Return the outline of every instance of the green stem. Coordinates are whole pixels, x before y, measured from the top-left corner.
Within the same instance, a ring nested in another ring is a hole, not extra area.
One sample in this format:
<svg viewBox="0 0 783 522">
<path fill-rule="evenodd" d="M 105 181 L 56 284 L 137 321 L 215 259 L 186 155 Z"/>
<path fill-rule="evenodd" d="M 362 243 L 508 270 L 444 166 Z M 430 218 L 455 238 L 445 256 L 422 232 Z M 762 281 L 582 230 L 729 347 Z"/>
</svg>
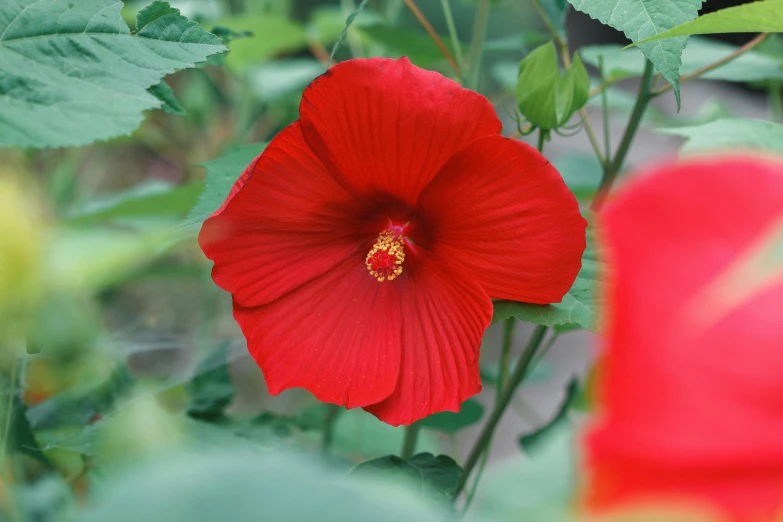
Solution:
<svg viewBox="0 0 783 522">
<path fill-rule="evenodd" d="M 604 161 L 608 161 L 611 157 L 611 146 L 610 127 L 608 105 L 608 98 L 606 88 L 601 91 L 602 114 L 602 118 L 604 138 Z M 599 55 L 599 67 L 600 81 L 602 85 L 606 81 L 603 57 L 603 55 Z"/>
<path fill-rule="evenodd" d="M 638 130 L 648 104 L 653 96 L 650 90 L 651 79 L 654 69 L 651 61 L 645 60 L 645 67 L 634 107 L 616 153 L 612 160 L 607 158 L 598 191 L 590 209 L 595 211 L 600 210 L 614 182 L 622 167 L 635 135 Z"/>
<path fill-rule="evenodd" d="M 468 58 L 469 66 L 468 88 L 474 90 L 478 90 L 480 68 L 483 51 L 483 46 L 486 33 L 489 16 L 490 4 L 490 0 L 478 0 L 475 14 L 472 41 Z"/>
<path fill-rule="evenodd" d="M 511 350 L 516 322 L 515 318 L 511 317 L 504 320 L 503 331 L 503 335 L 501 347 L 498 376 L 496 384 L 496 401 L 498 400 L 508 379 L 508 372 Z"/>
<path fill-rule="evenodd" d="M 462 518 L 466 514 L 471 505 L 477 491 L 479 483 L 489 457 L 489 448 L 488 446 L 482 454 L 481 462 L 479 464 L 476 472 L 476 476 L 468 492 L 465 504 L 462 509 Z"/>
<path fill-rule="evenodd" d="M 473 469 L 476 465 L 485 449 L 491 442 L 495 429 L 510 403 L 517 388 L 521 383 L 528 372 L 530 364 L 547 332 L 548 328 L 543 326 L 537 326 L 526 346 L 521 357 L 500 398 L 494 406 L 486 423 L 465 462 L 455 493 L 455 498 L 462 492 Z"/>
<path fill-rule="evenodd" d="M 538 140 L 537 145 L 537 150 L 541 153 L 543 153 L 543 149 L 545 145 L 547 134 L 549 132 L 543 129 L 539 128 Z"/>
<path fill-rule="evenodd" d="M 414 455 L 416 447 L 418 435 L 421 428 L 415 423 L 405 427 L 405 435 L 401 452 L 401 458 L 404 460 L 408 460 Z"/>
<path fill-rule="evenodd" d="M 324 422 L 324 428 L 322 434 L 322 450 L 324 453 L 328 453 L 332 446 L 334 430 L 334 423 L 341 409 L 339 406 L 332 404 L 328 404 Z"/>
<path fill-rule="evenodd" d="M 776 81 L 770 83 L 767 90 L 772 121 L 779 122 L 783 121 L 783 82 Z"/>
<path fill-rule="evenodd" d="M 441 0 L 442 9 L 445 17 L 456 59 L 460 67 L 464 69 L 465 63 L 464 56 L 461 43 L 460 42 L 450 6 L 449 0 Z"/>
</svg>

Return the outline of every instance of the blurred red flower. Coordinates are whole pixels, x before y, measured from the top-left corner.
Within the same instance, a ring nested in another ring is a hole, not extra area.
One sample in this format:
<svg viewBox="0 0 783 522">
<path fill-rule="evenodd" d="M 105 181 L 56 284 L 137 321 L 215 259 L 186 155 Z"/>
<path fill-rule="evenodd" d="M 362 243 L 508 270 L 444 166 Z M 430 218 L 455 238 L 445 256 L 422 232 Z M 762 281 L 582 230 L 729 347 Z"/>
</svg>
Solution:
<svg viewBox="0 0 783 522">
<path fill-rule="evenodd" d="M 343 61 L 313 81 L 303 94 L 299 119 L 282 131 L 240 177 L 226 202 L 203 226 L 198 242 L 214 264 L 214 282 L 233 294 L 234 312 L 272 395 L 291 387 L 304 387 L 322 401 L 352 407 L 362 407 L 392 425 L 408 424 L 440 410 L 458 411 L 463 400 L 481 390 L 478 361 L 481 337 L 492 317 L 491 297 L 547 304 L 559 301 L 575 279 L 585 244 L 585 222 L 579 214 L 577 202 L 551 164 L 529 145 L 500 136 L 501 124 L 488 100 L 435 73 L 415 67 L 407 60 L 371 59 Z"/>
<path fill-rule="evenodd" d="M 588 509 L 599 513 L 643 502 L 667 501 L 697 504 L 719 514 L 719 520 L 757 522 L 779 520 L 783 512 L 783 271 L 779 249 L 775 262 L 772 237 L 783 232 L 783 164 L 760 157 L 719 157 L 663 166 L 634 181 L 605 208 L 600 221 L 611 266 L 606 289 L 608 302 L 607 338 L 598 391 L 602 407 L 598 422 L 587 438 L 588 482 L 586 500 Z M 778 235 L 778 250 L 783 242 L 783 235 Z"/>
</svg>

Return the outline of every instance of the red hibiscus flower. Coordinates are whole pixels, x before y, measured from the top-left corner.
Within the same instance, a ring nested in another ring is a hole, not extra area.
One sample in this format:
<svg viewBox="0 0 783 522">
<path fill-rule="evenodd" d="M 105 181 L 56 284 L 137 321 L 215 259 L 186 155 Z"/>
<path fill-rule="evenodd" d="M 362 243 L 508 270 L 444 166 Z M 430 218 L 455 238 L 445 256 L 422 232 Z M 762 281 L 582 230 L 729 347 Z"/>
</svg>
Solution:
<svg viewBox="0 0 783 522">
<path fill-rule="evenodd" d="M 664 166 L 632 183 L 602 212 L 601 223 L 611 267 L 607 285 L 608 315 L 605 363 L 602 367 L 599 393 L 602 405 L 598 423 L 587 438 L 588 487 L 587 506 L 596 513 L 644 502 L 666 501 L 695 504 L 721 514 L 715 519 L 749 522 L 781 520 L 783 508 L 783 267 L 767 256 L 772 233 L 783 231 L 783 164 L 761 158 L 733 157 L 704 159 Z"/>
<path fill-rule="evenodd" d="M 500 136 L 501 124 L 487 100 L 438 74 L 415 67 L 406 59 L 350 59 L 331 68 L 304 91 L 298 120 L 282 131 L 244 172 L 223 207 L 204 223 L 198 242 L 214 264 L 214 282 L 234 295 L 234 314 L 273 395 L 291 387 L 304 387 L 323 402 L 363 408 L 392 425 L 408 424 L 440 410 L 458 411 L 463 400 L 481 390 L 478 365 L 480 340 L 492 317 L 491 297 L 547 304 L 559 301 L 575 279 L 581 264 L 585 227 L 574 198 L 550 163 L 530 146 Z"/>
</svg>

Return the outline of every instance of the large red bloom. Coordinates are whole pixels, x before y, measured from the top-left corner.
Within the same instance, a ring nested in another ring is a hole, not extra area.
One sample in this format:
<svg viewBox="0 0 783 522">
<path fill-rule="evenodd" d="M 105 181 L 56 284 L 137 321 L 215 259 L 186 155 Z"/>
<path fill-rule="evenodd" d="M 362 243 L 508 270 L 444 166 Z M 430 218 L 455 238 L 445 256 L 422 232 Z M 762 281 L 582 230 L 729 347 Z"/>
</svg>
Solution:
<svg viewBox="0 0 783 522">
<path fill-rule="evenodd" d="M 757 522 L 781 520 L 783 505 L 783 267 L 767 255 L 772 231 L 783 231 L 783 164 L 765 158 L 734 157 L 695 160 L 675 165 L 666 165 L 633 183 L 605 208 L 601 223 L 611 265 L 607 290 L 609 309 L 606 350 L 599 393 L 603 406 L 600 421 L 587 439 L 588 482 L 587 503 L 594 512 L 658 500 L 695 503 L 723 513 L 721 520 Z"/>
<path fill-rule="evenodd" d="M 487 100 L 438 74 L 415 67 L 405 58 L 348 60 L 333 67 L 304 90 L 299 120 L 282 131 L 244 172 L 223 207 L 204 224 L 198 241 L 214 264 L 213 279 L 234 296 L 234 314 L 247 339 L 249 349 L 263 371 L 272 395 L 291 387 L 305 387 L 322 401 L 366 409 L 391 425 L 407 424 L 440 410 L 458 411 L 463 400 L 481 390 L 478 364 L 480 339 L 492 316 L 491 297 L 549 304 L 560 300 L 575 278 L 585 244 L 585 225 L 574 198 L 550 163 L 530 146 L 499 136 L 501 124 Z"/>
</svg>

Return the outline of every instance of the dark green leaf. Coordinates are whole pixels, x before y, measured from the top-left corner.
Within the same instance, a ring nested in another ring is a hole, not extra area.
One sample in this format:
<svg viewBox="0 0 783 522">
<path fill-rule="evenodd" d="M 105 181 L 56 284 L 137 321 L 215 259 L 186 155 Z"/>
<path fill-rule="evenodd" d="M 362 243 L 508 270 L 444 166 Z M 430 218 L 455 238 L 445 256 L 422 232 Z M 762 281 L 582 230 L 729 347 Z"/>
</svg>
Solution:
<svg viewBox="0 0 783 522">
<path fill-rule="evenodd" d="M 185 115 L 186 113 L 184 109 L 178 101 L 171 87 L 166 82 L 162 81 L 159 83 L 149 88 L 148 92 L 162 102 L 161 108 L 164 112 L 175 115 Z"/>
<path fill-rule="evenodd" d="M 122 3 L 112 0 L 53 1 L 49 0 L 4 0 L 0 5 L 0 146 L 53 147 L 81 145 L 130 133 L 141 123 L 143 111 L 161 106 L 161 101 L 148 92 L 148 88 L 158 85 L 163 77 L 179 69 L 189 68 L 226 49 L 218 38 L 194 25 L 165 2 L 155 2 L 139 12 L 138 34 L 132 35 L 120 14 Z"/>
<path fill-rule="evenodd" d="M 14 379 L 13 387 L 9 376 L 3 376 L 1 383 L 3 392 L 2 397 L 6 398 L 10 394 L 12 399 L 10 404 L 11 412 L 6 411 L 7 404 L 0 405 L 0 412 L 4 413 L 0 417 L 3 421 L 2 425 L 5 432 L 3 437 L 5 445 L 4 450 L 10 452 L 17 452 L 25 454 L 48 465 L 48 460 L 44 456 L 33 432 L 26 414 L 28 410 L 26 405 L 21 398 L 23 391 L 20 385 L 21 378 Z M 22 372 L 22 359 L 14 361 L 17 367 L 16 376 Z M 5 426 L 5 419 L 10 425 Z"/>
<path fill-rule="evenodd" d="M 208 452 L 186 453 L 164 456 L 127 472 L 97 489 L 92 499 L 75 518 L 76 522 L 160 522 L 179 521 L 198 522 L 267 520 L 272 521 L 364 522 L 436 522 L 442 520 L 441 516 L 416 495 L 392 486 L 365 479 L 360 481 L 342 473 L 328 470 L 314 458 L 288 455 L 278 450 L 262 452 L 238 451 L 224 445 Z"/>
<path fill-rule="evenodd" d="M 352 474 L 364 476 L 375 476 L 410 484 L 416 492 L 421 490 L 423 497 L 438 501 L 452 501 L 462 470 L 451 457 L 441 455 L 436 457 L 429 453 L 420 453 L 406 461 L 394 455 L 390 455 L 359 464 L 352 470 Z"/>
<path fill-rule="evenodd" d="M 682 148 L 683 152 L 688 153 L 705 150 L 751 150 L 760 151 L 783 152 L 783 125 L 767 121 L 741 118 L 723 118 L 701 125 L 670 128 L 656 129 L 657 132 L 681 136 L 688 140 Z"/>
<path fill-rule="evenodd" d="M 187 223 L 201 223 L 217 210 L 229 194 L 231 187 L 256 156 L 262 152 L 266 144 L 252 144 L 237 149 L 217 159 L 209 161 L 200 165 L 208 171 L 203 191 L 186 219 Z"/>
<path fill-rule="evenodd" d="M 569 382 L 566 389 L 566 393 L 562 403 L 551 420 L 533 431 L 521 436 L 519 440 L 520 444 L 525 452 L 529 455 L 537 452 L 545 440 L 563 423 L 568 423 L 568 413 L 574 405 L 575 401 L 579 398 L 580 390 L 578 381 L 574 378 Z"/>
<path fill-rule="evenodd" d="M 642 43 L 696 34 L 749 33 L 758 33 L 762 32 L 775 33 L 783 32 L 783 3 L 779 0 L 765 0 L 752 2 L 723 9 L 703 15 L 694 20 L 680 24 L 668 30 L 635 42 L 642 45 L 647 45 Z"/>
<path fill-rule="evenodd" d="M 549 305 L 540 305 L 507 301 L 494 301 L 493 323 L 511 317 L 515 317 L 523 321 L 544 326 L 552 327 L 575 324 L 599 334 L 599 317 L 603 312 L 604 304 L 598 297 L 596 291 L 604 270 L 589 240 L 588 245 L 582 259 L 582 267 L 572 287 L 563 298 L 561 302 Z M 588 237 L 590 232 L 588 228 Z"/>
<path fill-rule="evenodd" d="M 678 25 L 696 18 L 703 0 L 569 0 L 576 9 L 603 23 L 623 32 L 631 41 L 638 42 L 648 37 L 660 34 Z M 680 102 L 679 79 L 680 75 L 681 55 L 686 43 L 686 37 L 665 40 L 640 44 L 639 48 L 655 67 L 673 87 L 679 110 Z"/>
<path fill-rule="evenodd" d="M 516 91 L 516 97 L 520 113 L 534 126 L 545 129 L 556 129 L 565 124 L 573 114 L 585 104 L 589 97 L 589 78 L 578 54 L 574 54 L 572 66 L 561 73 L 554 44 L 550 42 L 535 49 L 519 63 L 519 72 Z"/>
<path fill-rule="evenodd" d="M 385 55 L 395 58 L 406 56 L 415 64 L 424 68 L 431 67 L 435 64 L 445 59 L 443 53 L 426 33 L 398 27 L 394 27 L 383 24 L 375 24 L 361 27 L 360 31 L 370 41 L 384 45 L 390 51 Z M 453 41 L 448 37 L 442 36 L 441 38 L 449 49 L 453 49 Z"/>
<path fill-rule="evenodd" d="M 206 420 L 213 420 L 222 416 L 224 410 L 232 401 L 237 390 L 231 379 L 228 368 L 229 343 L 224 343 L 200 363 L 196 371 L 197 375 L 189 384 L 188 389 L 191 398 L 191 402 L 188 408 L 188 414 L 193 417 Z"/>
<path fill-rule="evenodd" d="M 449 412 L 444 412 L 433 414 L 417 422 L 419 426 L 436 430 L 452 434 L 456 433 L 466 427 L 477 423 L 483 415 L 484 411 L 484 407 L 479 403 L 471 398 L 462 403 L 459 413 Z"/>
</svg>

